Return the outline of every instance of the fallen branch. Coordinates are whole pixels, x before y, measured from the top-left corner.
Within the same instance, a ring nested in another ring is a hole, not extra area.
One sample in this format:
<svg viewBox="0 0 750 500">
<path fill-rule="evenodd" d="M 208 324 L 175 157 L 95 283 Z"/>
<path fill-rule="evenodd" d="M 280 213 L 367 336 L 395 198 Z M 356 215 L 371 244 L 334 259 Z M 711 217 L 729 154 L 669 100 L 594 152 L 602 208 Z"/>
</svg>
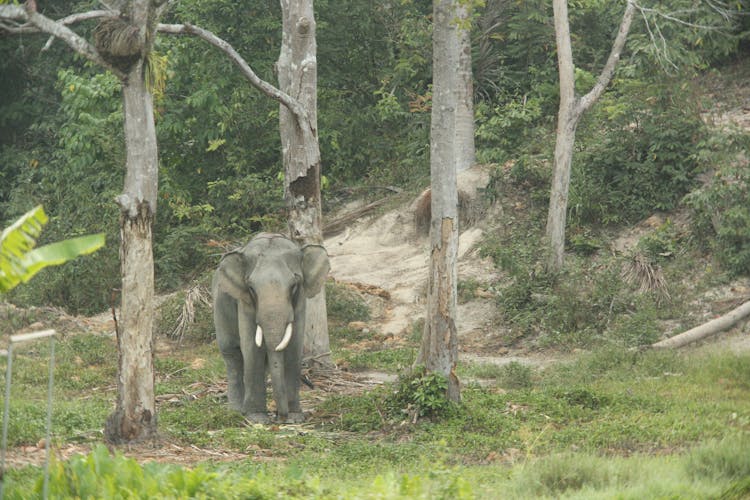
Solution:
<svg viewBox="0 0 750 500">
<path fill-rule="evenodd" d="M 750 300 L 739 306 L 728 313 L 682 333 L 656 343 L 651 345 L 652 348 L 678 348 L 726 330 L 730 328 L 743 319 L 750 315 Z"/>
</svg>

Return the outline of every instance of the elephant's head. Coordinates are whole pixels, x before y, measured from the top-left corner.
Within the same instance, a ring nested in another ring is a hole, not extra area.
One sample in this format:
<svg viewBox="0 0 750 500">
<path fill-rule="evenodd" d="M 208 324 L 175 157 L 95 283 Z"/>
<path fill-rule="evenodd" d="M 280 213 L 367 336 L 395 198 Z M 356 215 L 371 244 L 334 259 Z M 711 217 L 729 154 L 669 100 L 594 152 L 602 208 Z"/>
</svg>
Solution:
<svg viewBox="0 0 750 500">
<path fill-rule="evenodd" d="M 228 254 L 224 257 L 220 266 L 222 289 L 244 304 L 253 313 L 255 326 L 252 339 L 259 348 L 265 343 L 267 349 L 279 352 L 287 348 L 295 334 L 301 336 L 305 332 L 295 331 L 295 324 L 299 325 L 300 310 L 304 312 L 304 299 L 312 297 L 320 291 L 330 267 L 326 251 L 322 246 L 314 245 L 299 246 L 290 240 L 279 235 L 262 235 L 255 238 L 244 247 Z"/>
</svg>

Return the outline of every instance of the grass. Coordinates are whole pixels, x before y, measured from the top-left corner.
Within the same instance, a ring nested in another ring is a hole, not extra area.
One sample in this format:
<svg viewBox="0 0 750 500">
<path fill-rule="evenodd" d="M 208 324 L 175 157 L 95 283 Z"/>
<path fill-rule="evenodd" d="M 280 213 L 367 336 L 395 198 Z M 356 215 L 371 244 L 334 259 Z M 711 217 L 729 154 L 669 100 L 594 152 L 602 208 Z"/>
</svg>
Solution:
<svg viewBox="0 0 750 500">
<path fill-rule="evenodd" d="M 433 498 L 437 496 L 484 498 L 502 490 L 502 498 L 643 498 L 676 497 L 707 498 L 728 491 L 747 491 L 743 480 L 750 471 L 750 375 L 750 356 L 724 353 L 631 352 L 615 348 L 600 350 L 543 370 L 516 363 L 503 366 L 462 365 L 461 378 L 484 378 L 483 386 L 468 381 L 462 389 L 462 405 L 436 418 L 425 418 L 412 425 L 408 412 L 392 412 L 388 405 L 396 384 L 355 395 L 320 394 L 309 423 L 300 428 L 246 427 L 241 416 L 227 409 L 225 395 L 216 392 L 200 393 L 201 388 L 224 381 L 223 362 L 213 346 L 198 344 L 173 350 L 156 360 L 157 395 L 174 396 L 159 402 L 159 427 L 165 439 L 182 445 L 222 449 L 248 454 L 249 459 L 231 465 L 204 463 L 199 470 L 227 478 L 235 474 L 253 477 L 258 492 L 291 475 L 290 498 Z M 113 372 L 116 358 L 112 338 L 83 334 L 67 336 L 58 342 L 53 427 L 56 443 L 100 443 L 102 426 L 114 402 Z M 44 343 L 22 347 L 14 360 L 14 376 L 9 433 L 11 446 L 34 445 L 43 437 L 47 350 Z M 39 478 L 38 468 L 10 470 L 8 477 L 9 498 L 30 485 L 28 477 Z M 362 363 L 394 367 L 395 362 L 374 357 Z M 269 463 L 256 463 L 249 458 L 257 454 L 274 459 Z M 389 354 L 396 359 L 406 358 L 402 348 Z"/>
</svg>

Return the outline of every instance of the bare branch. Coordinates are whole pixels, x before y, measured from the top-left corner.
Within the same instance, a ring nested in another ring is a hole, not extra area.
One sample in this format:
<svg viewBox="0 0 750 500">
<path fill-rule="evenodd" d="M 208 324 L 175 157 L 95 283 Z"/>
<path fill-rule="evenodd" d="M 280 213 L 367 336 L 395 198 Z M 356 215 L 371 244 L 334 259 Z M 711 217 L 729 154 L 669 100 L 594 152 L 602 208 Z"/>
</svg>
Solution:
<svg viewBox="0 0 750 500">
<path fill-rule="evenodd" d="M 16 23 L 23 22 L 15 32 L 29 31 L 46 33 L 62 40 L 76 52 L 107 69 L 122 80 L 126 78 L 126 74 L 106 62 L 88 41 L 71 30 L 62 21 L 55 21 L 35 11 L 16 5 L 1 5 L 0 10 L 0 20 L 11 21 Z M 90 15 L 89 13 L 77 14 L 64 18 L 70 23 L 100 17 L 111 16 L 109 11 L 92 11 L 96 15 Z M 4 28 L 8 25 L 2 24 Z"/>
<path fill-rule="evenodd" d="M 15 34 L 20 33 L 35 33 L 42 32 L 40 28 L 30 23 L 28 17 L 24 8 L 19 5 L 0 5 L 0 30 Z M 66 26 L 88 20 L 112 17 L 117 17 L 120 11 L 112 10 L 96 10 L 72 14 L 53 22 Z M 11 25 L 5 23 L 13 21 Z M 23 24 L 15 21 L 24 21 Z"/>
<path fill-rule="evenodd" d="M 636 7 L 645 18 L 649 14 L 692 28 L 710 31 L 722 30 L 726 26 L 718 25 L 701 24 L 689 21 L 680 16 L 688 16 L 699 12 L 699 9 L 685 9 L 668 12 L 664 12 L 658 9 L 645 7 L 635 2 Z M 732 17 L 732 11 L 728 8 L 724 8 L 719 5 L 722 2 L 713 2 L 709 0 L 706 2 L 709 7 L 717 12 L 728 22 Z"/>
<path fill-rule="evenodd" d="M 308 123 L 308 115 L 297 100 L 257 76 L 250 66 L 236 51 L 230 44 L 207 30 L 190 24 L 184 24 L 160 24 L 156 27 L 158 32 L 170 34 L 188 34 L 197 36 L 223 52 L 239 67 L 243 75 L 250 83 L 266 95 L 287 107 L 295 116 L 299 124 Z"/>
<path fill-rule="evenodd" d="M 657 50 L 656 55 L 659 60 L 663 59 L 670 66 L 675 69 L 678 69 L 677 65 L 669 58 L 666 41 L 657 23 L 654 27 L 660 39 L 657 42 L 657 37 L 645 12 L 636 3 L 636 6 L 640 11 L 645 24 L 648 35 L 653 45 Z"/>
<path fill-rule="evenodd" d="M 620 26 L 607 61 L 594 86 L 591 90 L 578 101 L 578 112 L 582 113 L 589 109 L 594 102 L 599 98 L 611 80 L 625 44 L 630 28 L 634 14 L 636 5 L 632 0 L 628 0 L 627 6 L 622 18 Z"/>
</svg>

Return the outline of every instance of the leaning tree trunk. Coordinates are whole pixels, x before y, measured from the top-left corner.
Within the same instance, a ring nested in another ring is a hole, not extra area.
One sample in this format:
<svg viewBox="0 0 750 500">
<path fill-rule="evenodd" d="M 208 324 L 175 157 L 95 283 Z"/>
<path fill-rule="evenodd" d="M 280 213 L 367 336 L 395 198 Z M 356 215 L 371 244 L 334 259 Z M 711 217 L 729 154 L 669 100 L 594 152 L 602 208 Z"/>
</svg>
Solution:
<svg viewBox="0 0 750 500">
<path fill-rule="evenodd" d="M 560 98 L 550 200 L 546 230 L 547 258 L 547 269 L 553 273 L 561 270 L 564 262 L 565 232 L 567 210 L 573 151 L 577 126 L 582 116 L 598 99 L 611 80 L 625 44 L 635 9 L 633 1 L 629 0 L 616 37 L 607 61 L 593 88 L 581 98 L 575 96 L 574 66 L 571 46 L 567 0 L 553 0 L 553 6 L 559 74 Z"/>
<path fill-rule="evenodd" d="M 456 165 L 457 161 L 455 131 L 457 97 L 456 93 L 459 58 L 459 38 L 454 20 L 456 13 L 456 0 L 435 0 L 433 10 L 433 97 L 431 121 L 431 190 L 430 271 L 428 283 L 427 310 L 424 331 L 419 353 L 415 364 L 422 365 L 429 371 L 443 374 L 448 380 L 448 398 L 453 401 L 460 401 L 460 387 L 455 371 L 458 355 L 456 319 L 457 305 L 457 275 L 456 268 L 458 241 L 458 225 Z"/>
<path fill-rule="evenodd" d="M 469 5 L 458 5 L 457 9 L 459 21 L 458 30 L 460 44 L 459 49 L 457 88 L 456 119 L 455 128 L 457 163 L 457 171 L 460 172 L 473 166 L 476 158 L 474 134 L 473 81 L 471 47 L 471 10 Z"/>
<path fill-rule="evenodd" d="M 289 229 L 291 238 L 302 244 L 322 244 L 322 213 L 320 191 L 320 156 L 317 131 L 317 85 L 316 30 L 312 0 L 281 0 L 283 22 L 282 43 L 277 67 L 280 90 L 300 102 L 306 114 L 306 119 L 295 117 L 285 105 L 280 105 L 280 129 L 285 177 L 285 196 L 289 213 Z M 319 294 L 309 299 L 307 305 L 304 358 L 323 365 L 331 365 L 325 297 L 325 287 Z"/>
</svg>

